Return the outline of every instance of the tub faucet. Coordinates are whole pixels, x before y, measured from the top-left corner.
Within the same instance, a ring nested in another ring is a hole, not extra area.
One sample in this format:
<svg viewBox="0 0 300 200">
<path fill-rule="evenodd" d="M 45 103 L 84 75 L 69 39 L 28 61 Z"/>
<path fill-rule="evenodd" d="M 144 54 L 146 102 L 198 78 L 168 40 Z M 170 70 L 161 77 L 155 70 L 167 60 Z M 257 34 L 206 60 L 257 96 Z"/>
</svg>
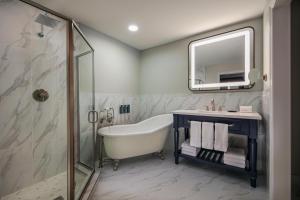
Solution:
<svg viewBox="0 0 300 200">
<path fill-rule="evenodd" d="M 108 123 L 112 124 L 111 123 L 113 122 L 114 116 L 114 110 L 112 107 L 108 109 L 107 112 L 107 117 L 106 118 L 108 119 L 106 119 Z"/>
</svg>

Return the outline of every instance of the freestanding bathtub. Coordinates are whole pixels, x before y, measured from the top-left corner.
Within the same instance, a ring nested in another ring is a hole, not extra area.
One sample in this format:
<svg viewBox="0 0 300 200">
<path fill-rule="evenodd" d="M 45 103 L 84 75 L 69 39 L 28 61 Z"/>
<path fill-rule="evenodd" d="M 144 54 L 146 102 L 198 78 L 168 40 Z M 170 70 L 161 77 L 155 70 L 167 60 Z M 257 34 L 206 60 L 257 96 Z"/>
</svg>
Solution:
<svg viewBox="0 0 300 200">
<path fill-rule="evenodd" d="M 114 170 L 118 169 L 119 160 L 132 157 L 153 153 L 161 153 L 162 151 L 168 135 L 170 132 L 173 121 L 172 114 L 164 114 L 162 115 L 155 116 L 135 124 L 123 125 L 118 125 L 106 127 L 102 128 L 98 130 L 98 134 L 103 137 L 104 146 L 106 154 L 108 157 L 114 160 Z"/>
</svg>

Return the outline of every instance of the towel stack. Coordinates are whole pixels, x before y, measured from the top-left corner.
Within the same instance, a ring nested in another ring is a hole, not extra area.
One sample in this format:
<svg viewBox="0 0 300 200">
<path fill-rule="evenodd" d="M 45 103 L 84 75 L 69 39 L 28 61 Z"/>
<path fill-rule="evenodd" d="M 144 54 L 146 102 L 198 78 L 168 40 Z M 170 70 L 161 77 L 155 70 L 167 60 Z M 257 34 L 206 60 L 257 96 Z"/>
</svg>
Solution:
<svg viewBox="0 0 300 200">
<path fill-rule="evenodd" d="M 200 150 L 200 148 L 195 147 L 191 146 L 189 140 L 186 140 L 186 141 L 182 143 L 181 148 L 181 153 L 184 154 L 189 155 L 195 157 L 197 156 Z"/>
<path fill-rule="evenodd" d="M 225 164 L 241 168 L 245 168 L 246 166 L 246 161 L 245 150 L 241 148 L 228 148 L 228 150 L 224 155 L 223 160 L 224 158 L 224 164 Z"/>
</svg>

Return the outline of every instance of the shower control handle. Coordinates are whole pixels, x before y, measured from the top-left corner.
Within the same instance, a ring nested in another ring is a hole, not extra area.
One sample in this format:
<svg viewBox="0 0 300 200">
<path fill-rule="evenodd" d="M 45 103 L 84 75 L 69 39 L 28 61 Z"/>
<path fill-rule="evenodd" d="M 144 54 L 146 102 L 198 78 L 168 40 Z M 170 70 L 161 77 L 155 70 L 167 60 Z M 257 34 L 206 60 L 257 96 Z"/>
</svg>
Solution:
<svg viewBox="0 0 300 200">
<path fill-rule="evenodd" d="M 94 110 L 90 110 L 92 111 L 89 111 L 88 116 L 88 122 L 91 123 L 96 123 L 98 120 L 98 112 Z"/>
<path fill-rule="evenodd" d="M 34 91 L 32 95 L 35 100 L 39 102 L 44 102 L 49 98 L 49 94 L 46 90 L 42 89 L 38 89 Z"/>
</svg>

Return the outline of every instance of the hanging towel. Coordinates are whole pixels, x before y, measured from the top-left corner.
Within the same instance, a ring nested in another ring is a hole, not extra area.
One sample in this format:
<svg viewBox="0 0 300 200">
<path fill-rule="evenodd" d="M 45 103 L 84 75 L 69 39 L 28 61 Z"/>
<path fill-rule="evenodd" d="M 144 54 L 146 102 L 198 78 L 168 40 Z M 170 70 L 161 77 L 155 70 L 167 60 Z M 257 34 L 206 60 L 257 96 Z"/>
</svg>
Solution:
<svg viewBox="0 0 300 200">
<path fill-rule="evenodd" d="M 214 123 L 206 122 L 202 122 L 202 148 L 209 149 L 211 149 L 212 151 L 214 144 Z"/>
<path fill-rule="evenodd" d="M 191 121 L 190 130 L 190 145 L 194 147 L 201 148 L 201 131 L 202 133 L 201 128 L 201 124 L 203 123 L 196 121 Z"/>
<path fill-rule="evenodd" d="M 228 147 L 228 124 L 216 123 L 215 124 L 215 135 L 214 146 L 214 150 L 225 152 L 227 151 Z"/>
</svg>

